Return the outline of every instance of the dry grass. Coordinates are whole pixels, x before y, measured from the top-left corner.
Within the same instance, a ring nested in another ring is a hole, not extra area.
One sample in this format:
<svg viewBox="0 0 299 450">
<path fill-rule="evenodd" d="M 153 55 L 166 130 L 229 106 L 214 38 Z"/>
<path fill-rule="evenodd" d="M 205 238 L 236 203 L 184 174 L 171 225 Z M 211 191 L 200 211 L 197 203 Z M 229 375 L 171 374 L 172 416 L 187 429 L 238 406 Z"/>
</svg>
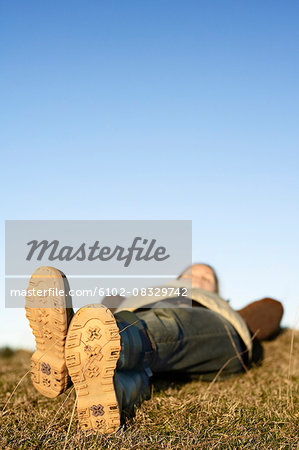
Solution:
<svg viewBox="0 0 299 450">
<path fill-rule="evenodd" d="M 243 374 L 229 380 L 217 382 L 209 389 L 210 384 L 196 380 L 186 383 L 170 378 L 154 381 L 152 400 L 146 402 L 138 409 L 135 420 L 128 424 L 127 430 L 109 438 L 94 434 L 83 434 L 78 430 L 76 419 L 72 423 L 66 448 L 93 449 L 101 448 L 132 449 L 177 449 L 207 448 L 282 449 L 299 448 L 298 432 L 299 428 L 298 396 L 299 366 L 299 332 L 287 330 L 274 341 L 265 343 L 265 358 L 262 366 L 253 368 L 249 374 Z M 0 449 L 47 448 L 63 449 L 76 395 L 70 391 L 55 400 L 46 399 L 37 393 L 31 384 L 30 377 L 26 375 L 8 404 L 5 412 L 0 415 L 1 424 Z M 29 368 L 30 355 L 22 350 L 13 355 L 0 355 L 0 400 L 2 409 L 19 381 Z"/>
</svg>

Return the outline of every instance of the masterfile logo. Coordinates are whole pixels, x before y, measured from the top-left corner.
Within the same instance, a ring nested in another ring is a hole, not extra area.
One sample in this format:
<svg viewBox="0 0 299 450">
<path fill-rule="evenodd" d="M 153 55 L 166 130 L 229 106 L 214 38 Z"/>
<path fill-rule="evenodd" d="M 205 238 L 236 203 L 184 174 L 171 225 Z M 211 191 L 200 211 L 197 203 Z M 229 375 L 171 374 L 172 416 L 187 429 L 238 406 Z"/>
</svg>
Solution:
<svg viewBox="0 0 299 450">
<path fill-rule="evenodd" d="M 191 261 L 191 248 L 192 242 L 191 221 L 160 221 L 156 220 L 144 221 L 54 221 L 6 221 L 6 267 L 5 271 L 7 276 L 20 275 L 29 275 L 40 265 L 56 266 L 68 275 L 94 276 L 99 275 L 120 275 L 124 276 L 147 275 L 174 275 L 180 273 Z"/>
<path fill-rule="evenodd" d="M 5 268 L 6 286 L 6 306 L 11 307 L 24 305 L 24 298 L 9 293 L 18 292 L 25 293 L 32 273 L 40 266 L 54 267 L 65 274 L 70 279 L 72 288 L 78 300 L 77 307 L 83 306 L 87 291 L 94 299 L 107 295 L 119 295 L 127 297 L 137 294 L 140 289 L 155 286 L 160 286 L 176 278 L 188 266 L 192 264 L 192 221 L 160 221 L 156 220 L 142 221 L 58 221 L 6 221 L 6 264 Z M 158 292 L 154 291 L 156 297 Z"/>
<path fill-rule="evenodd" d="M 83 261 L 87 260 L 92 261 L 108 261 L 114 258 L 117 261 L 123 262 L 124 267 L 128 267 L 133 258 L 137 261 L 149 261 L 153 259 L 158 262 L 168 259 L 170 255 L 166 253 L 166 247 L 156 245 L 156 239 L 147 240 L 137 236 L 133 241 L 132 245 L 126 249 L 120 245 L 116 245 L 114 249 L 108 246 L 101 246 L 98 240 L 91 246 L 84 242 L 78 248 L 68 245 L 61 246 L 58 240 L 50 242 L 46 240 L 41 241 L 33 240 L 26 244 L 31 246 L 28 254 L 26 260 L 30 261 L 35 256 L 37 261 L 41 261 L 48 250 L 48 257 L 49 261 L 70 261 L 72 260 Z"/>
</svg>

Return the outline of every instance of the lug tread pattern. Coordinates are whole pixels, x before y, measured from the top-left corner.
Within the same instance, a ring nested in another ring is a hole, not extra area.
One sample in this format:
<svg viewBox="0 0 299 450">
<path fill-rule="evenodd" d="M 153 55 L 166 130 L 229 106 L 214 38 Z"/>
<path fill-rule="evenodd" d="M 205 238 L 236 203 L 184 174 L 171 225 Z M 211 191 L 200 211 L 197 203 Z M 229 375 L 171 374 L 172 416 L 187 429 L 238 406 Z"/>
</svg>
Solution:
<svg viewBox="0 0 299 450">
<path fill-rule="evenodd" d="M 120 425 L 120 414 L 113 382 L 113 378 L 120 351 L 120 334 L 113 315 L 105 306 L 92 305 L 80 309 L 72 319 L 66 341 L 66 363 L 78 397 L 77 407 L 79 424 L 82 430 L 88 431 L 92 430 L 105 434 L 110 434 L 116 432 Z"/>
<path fill-rule="evenodd" d="M 44 303 L 44 299 L 36 296 L 27 296 L 25 309 L 27 317 L 36 342 L 36 350 L 31 359 L 31 379 L 36 389 L 42 394 L 47 397 L 52 398 L 56 397 L 66 390 L 68 384 L 69 378 L 65 360 L 65 343 L 68 324 L 65 296 L 54 299 L 54 307 L 50 308 L 43 307 Z M 63 279 L 61 273 L 56 269 L 49 267 L 40 267 L 35 271 L 30 280 L 28 289 L 46 289 L 53 288 L 64 289 Z"/>
</svg>

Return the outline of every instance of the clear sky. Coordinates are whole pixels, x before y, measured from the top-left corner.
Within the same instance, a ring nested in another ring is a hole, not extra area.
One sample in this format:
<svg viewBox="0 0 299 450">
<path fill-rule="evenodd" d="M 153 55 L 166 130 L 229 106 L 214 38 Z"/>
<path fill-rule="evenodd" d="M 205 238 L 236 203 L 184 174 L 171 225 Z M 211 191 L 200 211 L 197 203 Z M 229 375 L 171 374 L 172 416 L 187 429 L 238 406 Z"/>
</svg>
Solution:
<svg viewBox="0 0 299 450">
<path fill-rule="evenodd" d="M 208 262 L 218 270 L 222 294 L 237 308 L 266 295 L 283 300 L 285 307 L 284 325 L 294 326 L 299 300 L 299 201 L 299 107 L 299 26 L 299 5 L 297 1 L 253 0 L 245 2 L 216 0 L 88 1 L 66 0 L 62 1 L 2 0 L 0 4 L 0 82 L 1 108 L 0 112 L 2 252 L 1 273 L 0 344 L 32 347 L 33 341 L 23 310 L 4 310 L 4 219 L 193 219 L 193 260 Z"/>
</svg>

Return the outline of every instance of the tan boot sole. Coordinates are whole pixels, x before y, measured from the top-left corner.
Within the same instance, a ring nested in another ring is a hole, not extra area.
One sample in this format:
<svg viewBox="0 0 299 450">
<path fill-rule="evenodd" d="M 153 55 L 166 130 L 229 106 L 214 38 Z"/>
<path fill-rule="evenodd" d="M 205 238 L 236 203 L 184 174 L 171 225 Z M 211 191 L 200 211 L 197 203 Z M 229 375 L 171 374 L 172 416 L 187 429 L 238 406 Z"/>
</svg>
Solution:
<svg viewBox="0 0 299 450">
<path fill-rule="evenodd" d="M 67 320 L 66 300 L 65 295 L 45 298 L 35 295 L 29 296 L 27 290 L 26 303 L 26 315 L 36 340 L 36 352 L 32 355 L 31 362 L 31 376 L 33 384 L 38 391 L 45 396 L 53 399 L 66 390 L 68 383 L 68 373 L 65 361 L 65 342 L 67 330 Z M 35 271 L 30 280 L 28 290 L 37 289 L 43 290 L 52 288 L 65 291 L 64 281 L 62 275 L 57 269 L 49 267 L 40 267 Z M 41 306 L 43 305 L 50 306 L 50 301 L 54 302 L 53 307 L 47 308 Z"/>
<path fill-rule="evenodd" d="M 79 423 L 82 430 L 92 430 L 103 433 L 109 434 L 117 431 L 120 425 L 120 415 L 113 382 L 113 378 L 120 351 L 120 334 L 114 317 L 107 307 L 96 305 L 92 305 L 82 308 L 76 313 L 71 322 L 66 341 L 66 361 L 68 369 L 76 390 Z"/>
</svg>

